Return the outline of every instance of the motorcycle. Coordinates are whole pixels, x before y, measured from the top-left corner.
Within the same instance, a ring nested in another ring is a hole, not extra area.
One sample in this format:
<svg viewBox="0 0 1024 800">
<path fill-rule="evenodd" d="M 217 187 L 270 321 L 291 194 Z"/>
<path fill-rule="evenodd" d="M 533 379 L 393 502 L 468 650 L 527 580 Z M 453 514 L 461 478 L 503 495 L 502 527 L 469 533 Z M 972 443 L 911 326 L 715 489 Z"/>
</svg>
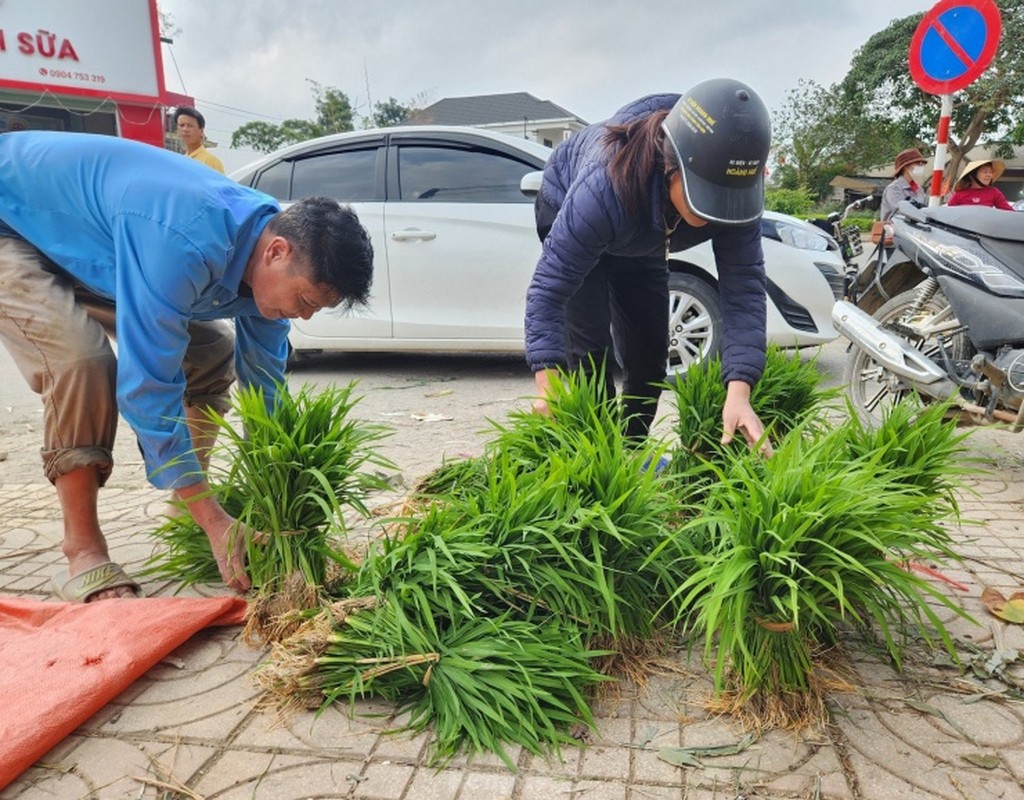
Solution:
<svg viewBox="0 0 1024 800">
<path fill-rule="evenodd" d="M 894 243 L 894 227 L 892 221 L 877 221 L 872 230 L 872 240 L 874 248 L 852 280 L 848 299 L 871 315 L 885 303 L 897 295 L 912 288 L 923 280 L 925 276 L 917 265 Z"/>
<path fill-rule="evenodd" d="M 844 281 L 844 296 L 855 301 L 854 287 L 860 268 L 857 259 L 863 252 L 860 227 L 845 222 L 851 211 L 872 207 L 875 198 L 869 196 L 855 201 L 846 206 L 842 212 L 832 212 L 826 218 L 811 220 L 812 224 L 829 234 L 838 244 L 845 264 Z"/>
<path fill-rule="evenodd" d="M 990 208 L 964 207 L 919 208 L 904 201 L 893 219 L 895 244 L 923 274 L 923 281 L 887 301 L 871 315 L 849 301 L 837 301 L 831 314 L 835 328 L 851 342 L 844 379 L 857 414 L 870 421 L 879 419 L 888 407 L 912 392 L 926 400 L 951 401 L 963 420 L 974 425 L 1008 423 L 1015 432 L 1024 427 L 1024 216 Z"/>
</svg>

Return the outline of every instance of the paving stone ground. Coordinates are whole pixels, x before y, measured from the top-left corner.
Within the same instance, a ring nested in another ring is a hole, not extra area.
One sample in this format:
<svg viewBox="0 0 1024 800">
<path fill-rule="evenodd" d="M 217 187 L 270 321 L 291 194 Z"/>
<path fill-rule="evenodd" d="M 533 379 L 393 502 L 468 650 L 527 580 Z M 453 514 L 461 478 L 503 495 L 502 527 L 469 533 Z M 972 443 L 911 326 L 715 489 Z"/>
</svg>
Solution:
<svg viewBox="0 0 1024 800">
<path fill-rule="evenodd" d="M 660 749 L 736 743 L 745 734 L 732 719 L 707 712 L 708 671 L 682 653 L 645 687 L 622 686 L 618 697 L 598 703 L 598 726 L 584 745 L 548 759 L 512 748 L 513 771 L 495 757 L 458 758 L 439 770 L 428 765 L 429 737 L 387 734 L 402 720 L 389 704 L 363 702 L 353 710 L 334 707 L 318 718 L 303 712 L 284 723 L 252 707 L 259 693 L 251 674 L 266 653 L 241 643 L 238 628 L 208 629 L 194 636 L 61 743 L 0 794 L 2 799 L 148 798 L 429 800 L 702 800 L 773 798 L 868 800 L 940 798 L 947 800 L 1024 800 L 1024 703 L 1012 698 L 1011 684 L 1024 685 L 1021 661 L 1010 667 L 1006 681 L 978 677 L 995 652 L 1024 651 L 1024 627 L 1006 624 L 985 613 L 979 595 L 986 585 L 1007 593 L 1024 589 L 1024 439 L 985 431 L 971 446 L 984 460 L 959 497 L 967 524 L 954 531 L 964 565 L 942 571 L 967 591 L 936 583 L 979 622 L 973 625 L 944 609 L 940 612 L 974 669 L 954 669 L 922 648 L 913 648 L 903 672 L 898 674 L 876 649 L 854 640 L 846 642 L 852 688 L 829 695 L 830 725 L 805 733 L 770 732 L 736 755 L 701 759 L 700 766 L 677 767 L 659 758 Z M 0 482 L 0 594 L 51 601 L 50 577 L 61 568 L 59 511 L 51 487 L 34 476 Z M 157 525 L 166 496 L 146 486 L 138 465 L 127 464 L 100 497 L 113 557 L 133 573 L 150 555 L 151 543 L 138 533 Z M 178 587 L 163 581 L 144 584 L 149 595 L 171 595 Z M 222 595 L 226 590 L 216 586 L 186 591 L 185 595 Z"/>
</svg>

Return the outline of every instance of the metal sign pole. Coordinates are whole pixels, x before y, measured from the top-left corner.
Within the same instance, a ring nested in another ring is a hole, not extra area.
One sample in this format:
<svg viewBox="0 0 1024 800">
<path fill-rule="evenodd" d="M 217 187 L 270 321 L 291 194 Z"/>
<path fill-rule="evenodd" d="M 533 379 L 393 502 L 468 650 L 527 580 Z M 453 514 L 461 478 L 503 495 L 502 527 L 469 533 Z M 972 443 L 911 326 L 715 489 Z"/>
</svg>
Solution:
<svg viewBox="0 0 1024 800">
<path fill-rule="evenodd" d="M 929 204 L 930 208 L 941 205 L 943 189 L 943 176 L 947 155 L 947 149 L 953 101 L 953 94 L 942 94 L 941 99 L 941 108 L 937 136 Z"/>
</svg>

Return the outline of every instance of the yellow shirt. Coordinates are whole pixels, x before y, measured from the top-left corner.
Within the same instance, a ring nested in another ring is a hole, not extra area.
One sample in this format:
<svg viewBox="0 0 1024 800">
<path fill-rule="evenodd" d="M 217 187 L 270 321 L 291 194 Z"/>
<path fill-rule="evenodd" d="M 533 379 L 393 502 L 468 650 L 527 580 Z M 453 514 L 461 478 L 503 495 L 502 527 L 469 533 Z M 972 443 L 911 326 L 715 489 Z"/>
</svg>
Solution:
<svg viewBox="0 0 1024 800">
<path fill-rule="evenodd" d="M 208 151 L 204 146 L 200 146 L 199 148 L 191 153 L 185 154 L 189 157 L 202 163 L 223 174 L 225 171 L 221 160 Z"/>
</svg>

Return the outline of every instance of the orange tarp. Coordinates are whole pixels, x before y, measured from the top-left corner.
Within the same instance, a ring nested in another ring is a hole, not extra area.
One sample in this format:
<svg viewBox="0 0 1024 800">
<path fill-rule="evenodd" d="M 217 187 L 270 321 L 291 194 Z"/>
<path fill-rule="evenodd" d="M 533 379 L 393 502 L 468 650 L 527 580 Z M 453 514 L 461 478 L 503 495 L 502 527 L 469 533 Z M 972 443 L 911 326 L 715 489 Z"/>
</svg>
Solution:
<svg viewBox="0 0 1024 800">
<path fill-rule="evenodd" d="M 204 627 L 243 623 L 246 603 L 242 597 L 209 598 L 151 598 L 107 600 L 89 604 L 59 603 L 0 597 L 0 791 L 165 656 Z"/>
</svg>

